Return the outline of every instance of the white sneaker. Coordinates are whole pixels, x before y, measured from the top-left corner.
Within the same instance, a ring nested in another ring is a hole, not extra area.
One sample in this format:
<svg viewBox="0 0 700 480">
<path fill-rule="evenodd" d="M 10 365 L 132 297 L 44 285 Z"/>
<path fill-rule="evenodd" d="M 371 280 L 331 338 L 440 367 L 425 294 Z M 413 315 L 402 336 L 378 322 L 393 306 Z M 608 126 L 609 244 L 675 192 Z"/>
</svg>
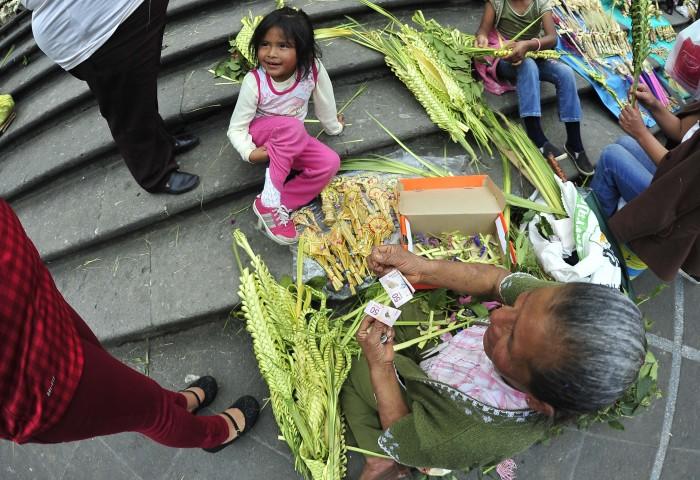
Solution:
<svg viewBox="0 0 700 480">
<path fill-rule="evenodd" d="M 689 14 L 687 6 L 683 5 L 681 5 L 675 7 L 676 12 L 685 18 L 689 18 Z"/>
</svg>

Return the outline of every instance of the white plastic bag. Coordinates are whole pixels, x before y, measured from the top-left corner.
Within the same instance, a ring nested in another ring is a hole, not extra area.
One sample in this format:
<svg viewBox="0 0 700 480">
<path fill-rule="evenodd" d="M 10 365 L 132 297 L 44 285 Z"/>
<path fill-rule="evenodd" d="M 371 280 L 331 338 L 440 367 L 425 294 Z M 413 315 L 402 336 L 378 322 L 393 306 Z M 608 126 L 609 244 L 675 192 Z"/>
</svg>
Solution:
<svg viewBox="0 0 700 480">
<path fill-rule="evenodd" d="M 675 80 L 692 95 L 696 99 L 700 100 L 700 20 L 697 20 L 678 34 L 674 45 L 666 61 L 665 70 L 668 75 Z"/>
<path fill-rule="evenodd" d="M 597 218 L 586 202 L 578 193 L 575 186 L 570 182 L 563 183 L 557 179 L 562 191 L 562 199 L 569 218 L 557 220 L 551 214 L 538 214 L 528 223 L 528 236 L 533 245 L 537 257 L 544 270 L 556 280 L 563 282 L 587 282 L 605 285 L 615 288 L 620 288 L 622 276 L 619 261 L 613 252 L 610 243 L 601 231 Z M 542 236 L 537 227 L 542 217 L 546 218 L 555 233 L 549 239 Z M 563 259 L 568 257 L 575 248 L 579 259 L 577 265 L 570 265 Z"/>
</svg>

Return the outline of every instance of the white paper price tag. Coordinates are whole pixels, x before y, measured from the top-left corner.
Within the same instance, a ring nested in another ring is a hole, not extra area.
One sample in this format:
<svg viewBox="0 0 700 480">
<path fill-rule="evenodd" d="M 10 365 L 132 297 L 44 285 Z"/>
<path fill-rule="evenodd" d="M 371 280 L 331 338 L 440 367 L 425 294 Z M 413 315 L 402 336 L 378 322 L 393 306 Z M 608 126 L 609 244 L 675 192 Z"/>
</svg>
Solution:
<svg viewBox="0 0 700 480">
<path fill-rule="evenodd" d="M 394 325 L 394 324 L 401 314 L 400 310 L 387 306 L 382 305 L 375 301 L 371 300 L 366 307 L 364 311 L 366 314 L 385 324 L 390 327 Z"/>
<path fill-rule="evenodd" d="M 393 270 L 379 279 L 380 282 L 384 288 L 395 307 L 397 308 L 403 305 L 413 298 L 413 293 L 415 290 L 399 270 Z"/>
</svg>

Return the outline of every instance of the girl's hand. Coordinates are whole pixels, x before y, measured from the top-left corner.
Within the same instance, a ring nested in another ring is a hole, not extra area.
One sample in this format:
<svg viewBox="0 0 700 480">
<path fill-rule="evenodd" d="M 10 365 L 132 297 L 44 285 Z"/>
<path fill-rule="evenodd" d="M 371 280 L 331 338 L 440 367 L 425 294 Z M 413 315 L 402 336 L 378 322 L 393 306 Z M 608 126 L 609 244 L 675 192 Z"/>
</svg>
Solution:
<svg viewBox="0 0 700 480">
<path fill-rule="evenodd" d="M 264 145 L 255 149 L 250 153 L 249 159 L 251 163 L 260 163 L 265 162 L 269 160 L 267 149 Z"/>
<path fill-rule="evenodd" d="M 369 316 L 365 316 L 357 332 L 356 337 L 370 368 L 385 366 L 393 363 L 394 357 L 393 343 L 394 335 L 394 329 L 384 324 Z M 386 340 L 382 343 L 383 335 Z"/>
<path fill-rule="evenodd" d="M 650 109 L 656 106 L 656 104 L 658 101 L 649 88 L 645 85 L 640 83 L 637 87 L 637 90 L 635 91 L 630 90 L 629 94 L 630 98 L 633 94 L 641 104 Z"/>
<path fill-rule="evenodd" d="M 509 42 L 508 47 L 512 49 L 511 54 L 503 58 L 510 62 L 515 66 L 521 63 L 525 57 L 526 53 L 530 50 L 527 41 L 518 41 L 516 42 Z"/>
<path fill-rule="evenodd" d="M 342 126 L 344 129 L 345 125 L 345 121 L 344 116 L 342 113 L 338 113 L 337 116 L 338 121 Z"/>
<path fill-rule="evenodd" d="M 641 138 L 647 131 L 638 108 L 627 104 L 622 110 L 619 119 L 619 123 L 622 129 L 631 136 L 636 139 Z"/>
<path fill-rule="evenodd" d="M 475 40 L 475 46 L 480 48 L 484 48 L 488 47 L 488 38 L 486 35 L 482 34 L 477 34 Z"/>
</svg>

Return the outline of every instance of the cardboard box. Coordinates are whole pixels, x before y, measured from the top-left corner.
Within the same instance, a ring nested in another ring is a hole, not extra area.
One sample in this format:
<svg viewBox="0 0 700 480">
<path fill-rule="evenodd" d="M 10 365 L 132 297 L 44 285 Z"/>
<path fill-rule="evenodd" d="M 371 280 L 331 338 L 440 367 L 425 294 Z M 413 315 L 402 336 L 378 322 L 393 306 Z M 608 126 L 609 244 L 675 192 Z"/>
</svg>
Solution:
<svg viewBox="0 0 700 480">
<path fill-rule="evenodd" d="M 508 252 L 514 262 L 514 251 L 507 241 L 507 231 L 502 213 L 506 203 L 502 192 L 487 175 L 474 175 L 434 178 L 415 178 L 399 180 L 399 208 L 402 243 L 409 251 L 413 251 L 413 234 L 437 234 L 453 231 L 458 231 L 467 235 L 482 234 L 491 234 L 499 240 L 503 253 Z"/>
</svg>

